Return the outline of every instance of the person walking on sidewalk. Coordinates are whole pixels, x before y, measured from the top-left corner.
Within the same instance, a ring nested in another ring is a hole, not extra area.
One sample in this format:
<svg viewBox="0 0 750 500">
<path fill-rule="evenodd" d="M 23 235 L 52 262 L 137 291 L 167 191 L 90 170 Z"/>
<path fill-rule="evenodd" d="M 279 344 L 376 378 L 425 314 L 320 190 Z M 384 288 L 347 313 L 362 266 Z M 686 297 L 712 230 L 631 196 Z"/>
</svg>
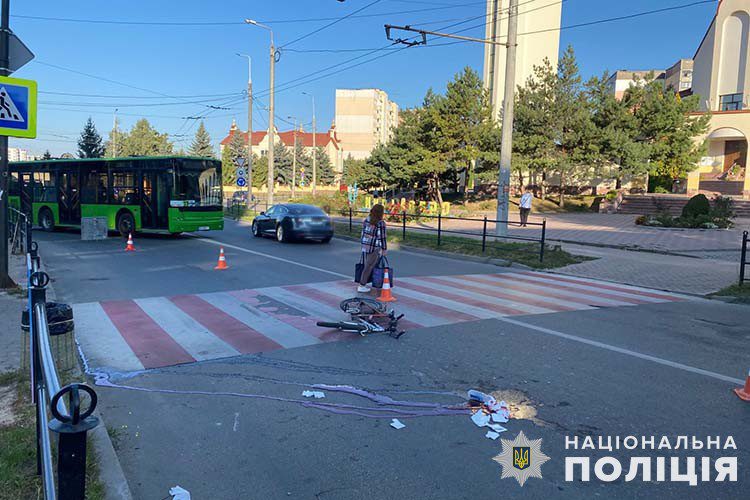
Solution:
<svg viewBox="0 0 750 500">
<path fill-rule="evenodd" d="M 371 288 L 367 286 L 370 277 L 380 257 L 386 255 L 387 251 L 386 230 L 386 225 L 383 219 L 384 211 L 384 206 L 381 204 L 375 204 L 371 209 L 368 217 L 363 222 L 363 226 L 361 236 L 361 241 L 364 265 L 357 292 L 362 293 L 370 292 Z"/>
<path fill-rule="evenodd" d="M 533 196 L 529 191 L 524 188 L 523 193 L 519 201 L 520 218 L 521 222 L 521 227 L 527 227 L 528 217 L 531 210 Z"/>
</svg>

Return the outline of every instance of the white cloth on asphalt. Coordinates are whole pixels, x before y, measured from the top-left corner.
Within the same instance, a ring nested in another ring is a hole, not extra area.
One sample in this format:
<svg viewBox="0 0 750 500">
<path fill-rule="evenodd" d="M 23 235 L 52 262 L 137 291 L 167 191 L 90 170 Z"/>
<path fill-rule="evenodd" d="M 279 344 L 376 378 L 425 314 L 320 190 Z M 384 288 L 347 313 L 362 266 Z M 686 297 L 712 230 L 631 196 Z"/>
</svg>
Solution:
<svg viewBox="0 0 750 500">
<path fill-rule="evenodd" d="M 169 489 L 169 494 L 172 495 L 172 500 L 191 500 L 191 496 L 189 492 L 183 488 L 178 485 Z"/>
</svg>

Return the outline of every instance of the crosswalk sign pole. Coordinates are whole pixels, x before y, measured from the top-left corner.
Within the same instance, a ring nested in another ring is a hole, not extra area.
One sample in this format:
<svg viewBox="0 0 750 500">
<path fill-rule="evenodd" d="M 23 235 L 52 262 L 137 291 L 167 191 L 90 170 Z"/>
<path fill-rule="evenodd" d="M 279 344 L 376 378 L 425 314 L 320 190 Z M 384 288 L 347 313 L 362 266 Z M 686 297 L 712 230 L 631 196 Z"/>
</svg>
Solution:
<svg viewBox="0 0 750 500">
<path fill-rule="evenodd" d="M 9 176 L 8 153 L 8 137 L 1 134 L 0 139 L 0 289 L 9 288 L 14 285 L 9 275 L 8 234 L 8 198 Z M 0 19 L 0 75 L 9 76 L 10 57 L 9 44 L 9 18 L 10 0 L 2 0 L 2 13 Z"/>
</svg>

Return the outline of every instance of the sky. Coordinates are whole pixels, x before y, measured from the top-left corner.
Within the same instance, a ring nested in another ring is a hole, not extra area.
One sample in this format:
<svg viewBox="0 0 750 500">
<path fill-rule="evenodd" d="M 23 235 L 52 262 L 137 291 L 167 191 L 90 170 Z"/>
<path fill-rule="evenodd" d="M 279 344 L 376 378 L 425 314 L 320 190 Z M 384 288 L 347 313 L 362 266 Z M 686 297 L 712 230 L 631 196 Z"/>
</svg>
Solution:
<svg viewBox="0 0 750 500">
<path fill-rule="evenodd" d="M 437 31 L 475 27 L 460 34 L 484 38 L 483 19 L 485 0 L 276 0 L 225 0 L 217 3 L 198 0 L 132 0 L 59 2 L 53 0 L 11 1 L 11 29 L 35 54 L 35 59 L 12 75 L 39 81 L 38 139 L 11 139 L 9 144 L 41 155 L 47 149 L 54 155 L 77 152 L 76 141 L 89 115 L 105 139 L 112 127 L 115 109 L 120 126 L 128 129 L 141 117 L 146 117 L 158 130 L 169 134 L 177 149 L 188 148 L 197 127 L 196 117 L 202 117 L 215 145 L 226 135 L 233 118 L 244 131 L 247 123 L 247 60 L 236 53 L 251 55 L 254 96 L 253 129 L 267 129 L 269 77 L 269 31 L 242 22 L 250 17 L 271 27 L 281 56 L 276 65 L 276 128 L 290 130 L 296 118 L 309 131 L 314 97 L 319 131 L 327 130 L 334 118 L 335 88 L 381 88 L 402 108 L 419 105 L 429 87 L 442 93 L 447 82 L 467 64 L 481 74 L 484 45 L 471 42 L 429 47 L 444 40 L 430 39 L 427 47 L 369 52 L 351 50 L 391 48 L 383 30 L 383 24 L 410 25 Z M 568 26 L 657 9 L 690 4 L 697 0 L 629 0 L 625 3 L 600 0 L 565 0 L 562 6 L 561 50 L 572 44 L 584 78 L 619 69 L 666 69 L 679 59 L 692 57 L 716 10 L 716 1 L 641 17 L 575 28 Z M 154 23 L 204 23 L 195 25 L 131 24 L 76 22 L 70 20 Z M 303 39 L 294 40 L 349 14 L 353 15 Z"/>
</svg>

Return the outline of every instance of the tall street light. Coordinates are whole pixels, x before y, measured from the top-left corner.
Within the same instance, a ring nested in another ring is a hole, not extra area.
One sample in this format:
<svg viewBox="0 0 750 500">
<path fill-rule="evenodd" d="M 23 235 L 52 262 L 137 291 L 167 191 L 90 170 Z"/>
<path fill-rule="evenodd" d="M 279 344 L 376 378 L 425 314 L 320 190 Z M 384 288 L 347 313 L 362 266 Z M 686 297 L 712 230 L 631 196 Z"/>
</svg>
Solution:
<svg viewBox="0 0 750 500">
<path fill-rule="evenodd" d="M 237 53 L 236 56 L 248 58 L 248 80 L 247 84 L 248 102 L 248 115 L 247 136 L 248 140 L 247 149 L 247 162 L 246 160 L 248 174 L 247 195 L 246 203 L 248 208 L 251 208 L 252 190 L 252 182 L 253 178 L 252 173 L 253 170 L 252 165 L 252 101 L 252 59 L 248 54 Z"/>
<path fill-rule="evenodd" d="M 312 195 L 315 196 L 316 192 L 317 163 L 316 131 L 316 123 L 315 104 L 315 100 L 313 95 L 306 92 L 301 93 L 308 96 L 312 98 L 312 124 L 313 144 L 312 167 Z"/>
<path fill-rule="evenodd" d="M 270 35 L 270 85 L 269 108 L 269 127 L 268 138 L 269 142 L 268 151 L 268 174 L 267 181 L 268 187 L 267 204 L 272 206 L 273 202 L 274 182 L 274 134 L 275 130 L 274 123 L 274 112 L 275 82 L 275 53 L 276 53 L 273 36 L 273 30 L 268 26 L 251 19 L 247 19 L 244 21 L 248 24 L 260 27 L 269 31 Z"/>
<path fill-rule="evenodd" d="M 291 187 L 291 195 L 293 199 L 295 198 L 296 188 L 296 175 L 297 153 L 297 137 L 298 119 L 293 116 L 287 116 L 287 119 L 292 119 L 294 122 L 294 127 L 293 136 L 294 140 L 293 151 L 293 171 Z"/>
</svg>

